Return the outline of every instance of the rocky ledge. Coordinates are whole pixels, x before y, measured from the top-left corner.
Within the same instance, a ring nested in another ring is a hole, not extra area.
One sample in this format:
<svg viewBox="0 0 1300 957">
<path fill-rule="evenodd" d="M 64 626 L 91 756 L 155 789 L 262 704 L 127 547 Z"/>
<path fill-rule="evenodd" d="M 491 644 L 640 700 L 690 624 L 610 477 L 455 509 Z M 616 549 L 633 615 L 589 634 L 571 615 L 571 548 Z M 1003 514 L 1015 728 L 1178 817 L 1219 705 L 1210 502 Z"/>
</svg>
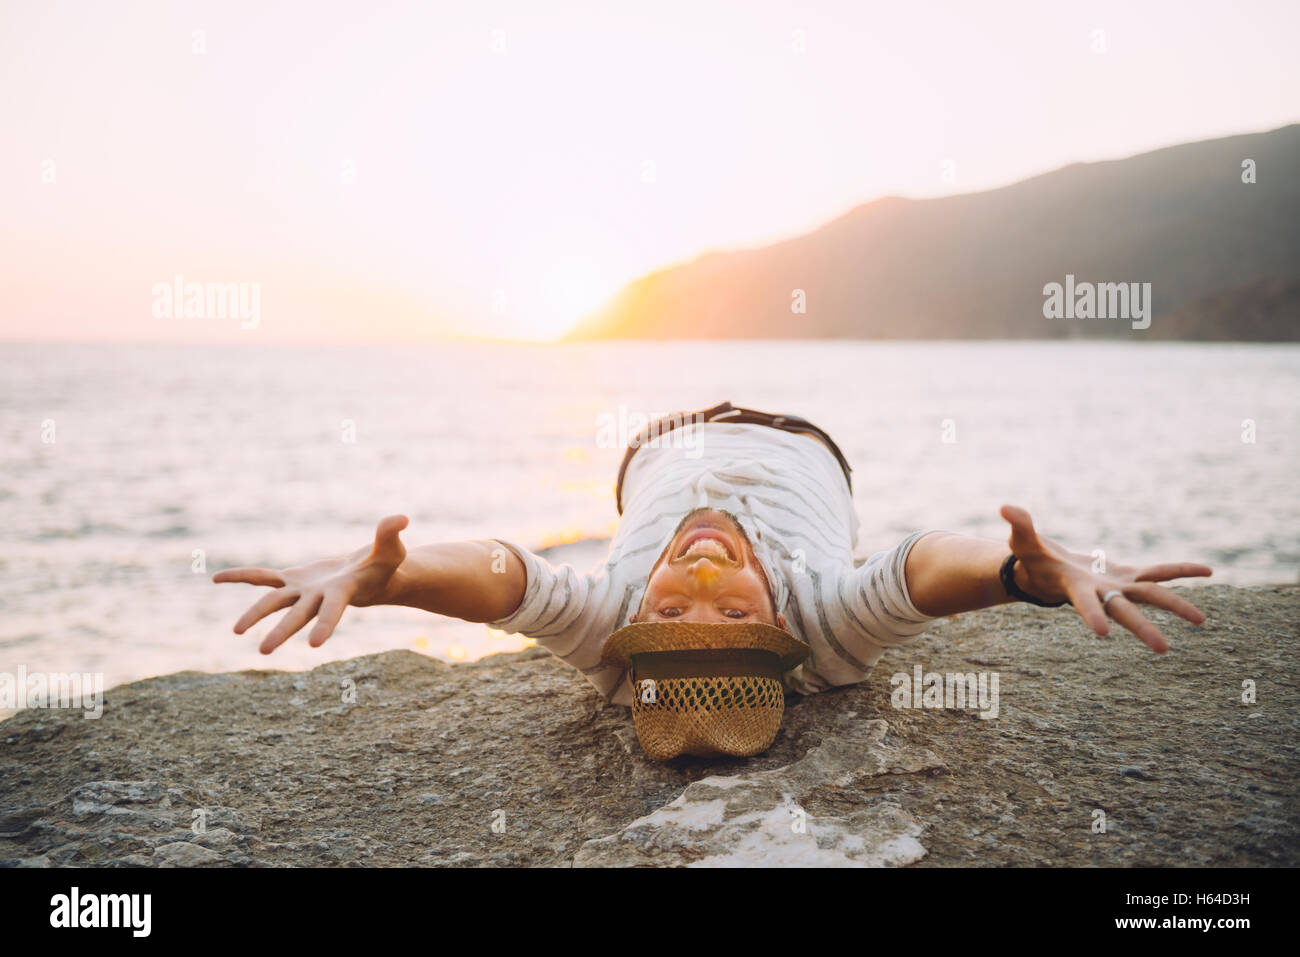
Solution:
<svg viewBox="0 0 1300 957">
<path fill-rule="evenodd" d="M 1068 612 L 1010 606 L 941 621 L 912 646 L 889 652 L 866 683 L 790 702 L 774 748 L 755 759 L 646 761 L 625 709 L 604 704 L 579 675 L 540 649 L 454 666 L 402 650 L 324 665 L 310 672 L 179 673 L 107 691 L 102 718 L 87 721 L 80 711 L 27 710 L 0 725 L 0 861 L 9 866 L 586 865 L 1300 865 L 1297 680 L 1293 647 L 1300 617 L 1300 587 L 1186 589 L 1210 617 L 1200 630 L 1157 612 L 1174 650 L 1155 657 L 1124 632 L 1097 640 Z M 892 675 L 922 672 L 998 675 L 997 716 L 982 719 L 977 709 L 894 708 Z"/>
</svg>

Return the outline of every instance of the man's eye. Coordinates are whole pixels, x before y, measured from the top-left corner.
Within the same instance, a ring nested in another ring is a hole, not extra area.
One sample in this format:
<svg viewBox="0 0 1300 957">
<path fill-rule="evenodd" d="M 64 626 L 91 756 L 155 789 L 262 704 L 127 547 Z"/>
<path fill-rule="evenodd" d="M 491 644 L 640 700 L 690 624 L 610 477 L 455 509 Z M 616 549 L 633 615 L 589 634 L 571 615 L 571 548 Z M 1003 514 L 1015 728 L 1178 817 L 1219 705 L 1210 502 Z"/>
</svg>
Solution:
<svg viewBox="0 0 1300 957">
<path fill-rule="evenodd" d="M 740 609 L 728 609 L 723 612 L 728 617 L 738 619 L 746 617 L 746 612 Z"/>
<path fill-rule="evenodd" d="M 660 609 L 659 614 L 664 617 L 676 617 L 681 614 L 680 609 L 673 607 Z"/>
</svg>

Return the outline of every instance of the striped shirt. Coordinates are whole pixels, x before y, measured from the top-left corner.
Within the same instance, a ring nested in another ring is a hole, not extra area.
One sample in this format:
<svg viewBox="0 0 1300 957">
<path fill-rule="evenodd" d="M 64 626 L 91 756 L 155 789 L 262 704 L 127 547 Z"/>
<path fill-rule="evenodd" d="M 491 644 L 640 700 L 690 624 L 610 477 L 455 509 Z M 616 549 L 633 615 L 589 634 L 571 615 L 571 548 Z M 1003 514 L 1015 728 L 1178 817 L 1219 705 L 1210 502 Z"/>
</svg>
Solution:
<svg viewBox="0 0 1300 957">
<path fill-rule="evenodd" d="M 502 539 L 523 562 L 527 579 L 524 597 L 514 613 L 490 626 L 532 638 L 581 672 L 609 701 L 631 705 L 631 688 L 624 669 L 600 664 L 604 641 L 636 613 L 651 569 L 686 513 L 707 506 L 731 512 L 743 527 L 773 591 L 776 608 L 785 615 L 789 631 L 811 645 L 811 657 L 784 677 L 789 690 L 811 693 L 864 680 L 883 652 L 920 634 L 932 619 L 914 608 L 906 587 L 904 564 L 910 548 L 925 532 L 914 533 L 890 550 L 879 552 L 855 567 L 859 524 L 844 474 L 831 452 L 819 440 L 764 426 L 717 422 L 689 424 L 640 449 L 630 462 L 624 482 L 624 514 L 605 561 L 586 575 L 565 564 L 557 567 L 529 551 Z"/>
</svg>

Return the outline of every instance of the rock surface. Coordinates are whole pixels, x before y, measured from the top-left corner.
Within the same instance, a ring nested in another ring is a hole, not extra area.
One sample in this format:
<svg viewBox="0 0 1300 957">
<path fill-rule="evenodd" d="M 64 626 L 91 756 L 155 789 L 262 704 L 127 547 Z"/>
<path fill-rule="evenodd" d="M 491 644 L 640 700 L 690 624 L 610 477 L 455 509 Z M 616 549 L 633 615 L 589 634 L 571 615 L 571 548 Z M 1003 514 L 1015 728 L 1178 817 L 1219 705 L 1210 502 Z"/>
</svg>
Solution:
<svg viewBox="0 0 1300 957">
<path fill-rule="evenodd" d="M 1300 613 L 1300 587 L 1241 588 L 1185 589 L 1210 617 L 1200 630 L 1154 611 L 1174 649 L 1155 657 L 1124 631 L 1098 640 L 1069 612 L 1009 606 L 938 622 L 913 645 L 889 652 L 864 684 L 791 700 L 774 748 L 754 759 L 646 761 L 625 709 L 605 704 L 577 673 L 539 649 L 453 666 L 404 650 L 332 663 L 308 672 L 179 673 L 110 689 L 101 719 L 86 720 L 80 711 L 27 710 L 0 724 L 0 861 L 9 866 L 562 865 L 1300 865 L 1299 738 L 1294 644 Z M 986 720 L 970 709 L 894 709 L 890 676 L 918 665 L 927 672 L 998 673 L 998 717 Z M 1243 703 L 1243 681 L 1255 681 L 1256 703 Z"/>
</svg>

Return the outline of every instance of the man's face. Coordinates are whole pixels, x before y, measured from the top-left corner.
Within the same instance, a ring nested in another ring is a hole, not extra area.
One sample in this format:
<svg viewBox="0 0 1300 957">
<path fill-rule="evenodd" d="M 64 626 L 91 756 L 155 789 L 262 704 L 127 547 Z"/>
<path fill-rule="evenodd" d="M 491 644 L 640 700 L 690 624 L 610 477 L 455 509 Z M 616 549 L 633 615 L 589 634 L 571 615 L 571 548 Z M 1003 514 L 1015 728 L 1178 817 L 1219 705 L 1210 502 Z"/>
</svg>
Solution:
<svg viewBox="0 0 1300 957">
<path fill-rule="evenodd" d="M 766 578 L 741 527 L 726 513 L 712 509 L 699 509 L 687 515 L 651 571 L 641 605 L 632 621 L 760 622 L 786 628 L 785 617 L 776 613 Z"/>
</svg>

